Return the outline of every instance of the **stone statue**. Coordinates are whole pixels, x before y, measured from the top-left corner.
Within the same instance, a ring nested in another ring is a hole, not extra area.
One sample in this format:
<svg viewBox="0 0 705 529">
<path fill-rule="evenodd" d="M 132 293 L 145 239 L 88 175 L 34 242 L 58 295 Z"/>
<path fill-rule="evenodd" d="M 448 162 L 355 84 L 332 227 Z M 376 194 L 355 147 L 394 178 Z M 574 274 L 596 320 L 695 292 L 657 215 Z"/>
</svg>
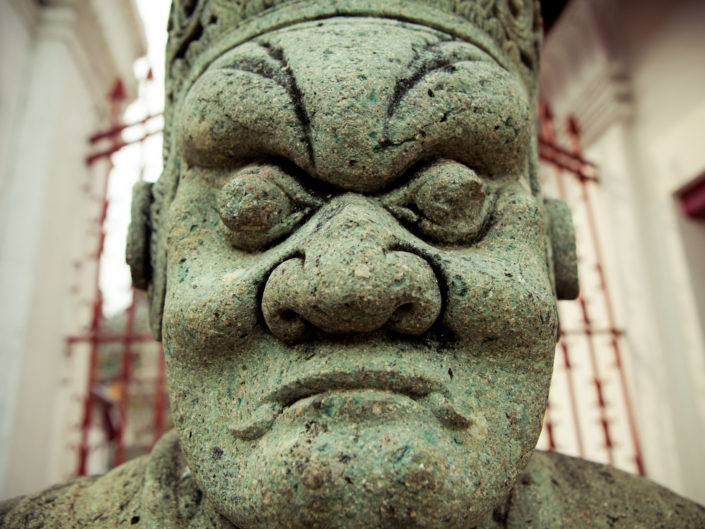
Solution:
<svg viewBox="0 0 705 529">
<path fill-rule="evenodd" d="M 176 0 L 172 9 L 169 40 L 164 174 L 156 184 L 136 187 L 128 256 L 136 286 L 150 289 L 153 333 L 164 343 L 175 428 L 148 457 L 132 461 L 101 477 L 83 478 L 1 506 L 3 527 L 334 528 L 413 528 L 704 527 L 704 509 L 654 484 L 607 467 L 558 455 L 534 452 L 547 399 L 558 327 L 556 298 L 574 298 L 578 287 L 570 216 L 562 202 L 542 201 L 537 175 L 535 124 L 540 17 L 534 0 Z"/>
</svg>

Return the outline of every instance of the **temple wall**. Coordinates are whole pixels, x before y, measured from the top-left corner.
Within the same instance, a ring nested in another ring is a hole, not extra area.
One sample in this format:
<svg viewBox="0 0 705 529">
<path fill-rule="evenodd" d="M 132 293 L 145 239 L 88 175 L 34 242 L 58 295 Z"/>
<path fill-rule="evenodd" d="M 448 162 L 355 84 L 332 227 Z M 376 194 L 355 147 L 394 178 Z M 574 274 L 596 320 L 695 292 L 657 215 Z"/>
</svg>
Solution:
<svg viewBox="0 0 705 529">
<path fill-rule="evenodd" d="M 117 77 L 125 80 L 128 98 L 134 98 L 136 89 L 132 76 L 132 62 L 145 53 L 144 38 L 134 2 L 85 0 L 66 2 L 35 2 L 8 0 L 0 4 L 1 117 L 0 122 L 0 271 L 2 298 L 0 306 L 0 362 L 4 366 L 0 373 L 0 497 L 10 497 L 33 491 L 70 476 L 72 457 L 66 457 L 77 449 L 69 433 L 75 431 L 80 409 L 80 396 L 85 385 L 86 352 L 77 348 L 69 354 L 66 337 L 84 331 L 90 315 L 95 266 L 93 258 L 98 241 L 96 218 L 100 215 L 105 165 L 87 166 L 88 136 L 106 125 L 110 113 L 108 95 Z"/>
<path fill-rule="evenodd" d="M 583 130 L 587 158 L 598 163 L 601 180 L 598 218 L 610 285 L 615 293 L 619 322 L 626 328 L 629 347 L 628 370 L 648 477 L 704 504 L 705 484 L 701 477 L 705 456 L 705 368 L 705 278 L 701 267 L 705 260 L 705 223 L 684 218 L 674 193 L 705 171 L 705 151 L 702 147 L 705 118 L 705 4 L 696 0 L 666 2 L 626 0 L 574 0 L 546 41 L 542 79 L 543 97 L 551 102 L 558 117 L 575 113 Z"/>
</svg>

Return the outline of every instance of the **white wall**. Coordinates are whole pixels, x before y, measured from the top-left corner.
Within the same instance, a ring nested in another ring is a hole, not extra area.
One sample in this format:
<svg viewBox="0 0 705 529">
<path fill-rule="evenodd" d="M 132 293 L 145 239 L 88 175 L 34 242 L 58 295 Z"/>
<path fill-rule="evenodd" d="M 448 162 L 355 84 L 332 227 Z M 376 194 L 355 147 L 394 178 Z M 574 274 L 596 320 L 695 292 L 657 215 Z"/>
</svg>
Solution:
<svg viewBox="0 0 705 529">
<path fill-rule="evenodd" d="M 23 91 L 29 72 L 27 59 L 31 52 L 33 33 L 31 21 L 35 14 L 30 3 L 26 3 L 23 10 L 8 2 L 1 2 L 0 7 L 0 63 L 2 67 L 0 78 L 0 271 L 11 270 L 9 262 L 12 257 L 6 254 L 10 251 L 8 209 L 9 195 L 13 182 L 11 166 L 14 162 L 14 152 L 16 141 L 16 125 L 26 103 L 26 98 Z M 4 476 L 8 461 L 11 438 L 11 426 L 14 416 L 15 396 L 19 381 L 18 374 L 22 358 L 17 352 L 21 347 L 23 331 L 16 304 L 10 296 L 12 292 L 4 290 L 15 282 L 15 277 L 6 277 L 4 273 L 0 277 L 0 291 L 2 295 L 2 311 L 0 315 L 0 336 L 3 344 L 0 348 L 0 363 L 3 367 L 0 372 L 0 476 Z"/>
<path fill-rule="evenodd" d="M 105 165 L 89 168 L 85 162 L 90 134 L 106 126 L 109 108 L 107 95 L 115 78 L 122 77 L 133 94 L 132 62 L 144 53 L 144 40 L 133 3 L 122 0 L 84 0 L 49 2 L 42 8 L 23 0 L 6 0 L 0 4 L 2 47 L 2 102 L 0 168 L 0 306 L 0 363 L 0 498 L 29 493 L 66 477 L 65 456 L 76 452 L 69 444 L 69 432 L 78 428 L 76 419 L 86 382 L 85 359 L 67 355 L 66 337 L 86 331 L 95 271 L 93 256 L 98 240 L 97 226 Z M 99 11 L 111 25 L 111 32 L 101 31 Z"/>
<path fill-rule="evenodd" d="M 647 472 L 652 479 L 705 504 L 705 442 L 705 356 L 703 318 L 698 309 L 705 279 L 702 269 L 693 269 L 699 257 L 686 259 L 686 249 L 698 257 L 705 253 L 705 225 L 683 220 L 672 193 L 705 170 L 705 3 L 698 0 L 674 0 L 666 3 L 653 0 L 574 0 L 547 40 L 542 85 L 545 96 L 560 116 L 576 113 L 589 145 L 585 156 L 599 164 L 602 194 L 599 217 L 610 282 L 616 296 L 619 318 L 627 329 L 629 375 Z"/>
</svg>

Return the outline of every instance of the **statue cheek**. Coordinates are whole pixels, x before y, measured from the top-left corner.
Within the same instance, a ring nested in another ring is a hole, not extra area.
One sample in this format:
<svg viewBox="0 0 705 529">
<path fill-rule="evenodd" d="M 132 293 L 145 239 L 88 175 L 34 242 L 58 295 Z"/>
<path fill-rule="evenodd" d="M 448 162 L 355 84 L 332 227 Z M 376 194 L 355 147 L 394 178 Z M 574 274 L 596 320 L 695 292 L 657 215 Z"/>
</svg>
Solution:
<svg viewBox="0 0 705 529">
<path fill-rule="evenodd" d="M 169 286 L 165 303 L 164 320 L 165 336 L 176 359 L 197 363 L 211 361 L 215 358 L 224 354 L 231 354 L 238 348 L 238 344 L 246 340 L 254 331 L 258 325 L 259 312 L 258 307 L 258 295 L 260 282 L 249 274 L 233 275 L 226 274 L 210 278 L 201 274 L 197 283 L 184 282 Z"/>
<path fill-rule="evenodd" d="M 548 280 L 538 282 L 525 280 L 521 275 L 530 273 L 525 268 L 521 270 L 515 265 L 486 260 L 480 257 L 449 262 L 447 266 L 448 288 L 447 305 L 442 322 L 460 339 L 480 347 L 485 346 L 492 350 L 511 351 L 515 350 L 517 355 L 542 353 L 543 348 L 538 346 L 544 344 L 553 348 L 557 326 L 556 304 Z M 545 271 L 537 272 L 545 275 Z"/>
</svg>

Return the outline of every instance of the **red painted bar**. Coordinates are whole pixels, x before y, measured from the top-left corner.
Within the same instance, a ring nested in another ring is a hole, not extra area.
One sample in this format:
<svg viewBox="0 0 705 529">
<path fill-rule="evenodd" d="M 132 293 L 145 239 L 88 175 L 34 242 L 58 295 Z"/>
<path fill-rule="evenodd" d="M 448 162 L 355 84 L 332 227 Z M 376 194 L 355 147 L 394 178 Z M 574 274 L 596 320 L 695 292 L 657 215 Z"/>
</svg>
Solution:
<svg viewBox="0 0 705 529">
<path fill-rule="evenodd" d="M 124 332 L 127 339 L 121 354 L 120 393 L 119 408 L 119 425 L 116 436 L 115 457 L 114 462 L 116 466 L 122 464 L 125 460 L 125 444 L 124 439 L 127 426 L 128 416 L 129 394 L 132 365 L 132 357 L 133 353 L 130 339 L 134 331 L 136 307 L 136 293 L 133 287 L 131 303 L 126 312 L 126 319 Z"/>
<path fill-rule="evenodd" d="M 90 449 L 88 442 L 88 437 L 91 424 L 94 399 L 94 387 L 96 379 L 98 356 L 98 343 L 95 339 L 91 340 L 87 385 L 83 405 L 83 411 L 81 423 L 81 435 L 79 447 L 77 474 L 81 476 L 87 474 L 87 466 Z M 102 200 L 102 208 L 99 220 L 100 226 L 100 234 L 95 257 L 97 261 L 94 282 L 94 299 L 89 335 L 94 336 L 98 334 L 103 319 L 102 308 L 102 294 L 99 283 L 102 257 L 105 236 L 104 225 L 107 213 L 108 203 L 107 197 L 110 174 L 113 167 L 110 159 L 103 179 Z M 111 122 L 114 126 L 119 124 L 125 97 L 124 84 L 119 78 L 115 83 L 111 96 Z"/>
<path fill-rule="evenodd" d="M 682 189 L 676 193 L 680 201 L 683 212 L 689 218 L 702 220 L 705 219 L 705 173 L 696 178 Z"/>
<path fill-rule="evenodd" d="M 580 180 L 582 198 L 586 206 L 588 224 L 593 247 L 597 261 L 597 271 L 599 275 L 603 295 L 603 299 L 609 327 L 615 330 L 616 326 L 616 320 L 602 264 L 604 262 L 598 238 L 596 223 L 587 188 L 588 181 Z M 615 338 L 612 342 L 613 351 L 615 359 L 615 366 L 619 376 L 621 390 L 626 411 L 628 424 L 631 436 L 634 453 L 634 459 L 638 474 L 644 476 L 645 472 L 642 461 L 642 454 L 634 414 L 633 407 L 622 362 L 619 341 Z M 568 119 L 567 127 L 571 143 L 571 151 L 577 156 L 582 157 L 582 149 L 580 141 L 580 131 L 576 120 L 572 117 Z M 608 422 L 603 421 L 603 427 L 605 431 L 606 442 L 611 442 L 610 439 Z"/>
<path fill-rule="evenodd" d="M 573 427 L 576 434 L 576 440 L 578 447 L 578 457 L 584 456 L 584 445 L 577 404 L 575 382 L 572 370 L 572 364 L 570 360 L 569 345 L 565 339 L 561 336 L 560 345 L 563 355 L 570 402 Z M 547 104 L 543 103 L 540 106 L 541 139 L 540 142 L 546 145 L 556 145 L 556 141 L 555 126 L 551 110 Z M 559 195 L 564 198 L 566 194 L 563 178 L 563 170 L 573 171 L 573 169 L 555 164 L 551 158 L 541 158 L 555 166 L 554 174 Z"/>
</svg>

